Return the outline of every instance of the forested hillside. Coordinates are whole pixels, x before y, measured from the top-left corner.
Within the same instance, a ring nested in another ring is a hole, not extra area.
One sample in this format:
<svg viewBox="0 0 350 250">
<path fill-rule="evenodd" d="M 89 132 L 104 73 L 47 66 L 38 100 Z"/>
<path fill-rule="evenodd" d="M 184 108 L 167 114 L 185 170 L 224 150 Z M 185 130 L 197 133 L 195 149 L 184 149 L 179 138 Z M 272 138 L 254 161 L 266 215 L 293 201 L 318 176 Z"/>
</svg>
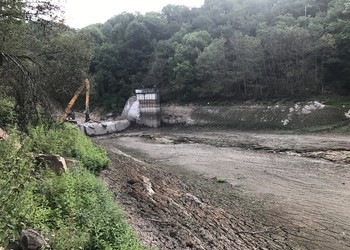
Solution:
<svg viewBox="0 0 350 250">
<path fill-rule="evenodd" d="M 90 70 L 96 82 L 96 101 L 103 104 L 108 108 L 113 108 L 124 103 L 136 87 L 151 87 L 156 85 L 161 89 L 163 101 L 174 101 L 227 100 L 279 98 L 283 97 L 294 98 L 306 97 L 327 93 L 345 93 L 350 91 L 349 79 L 350 37 L 350 2 L 346 0 L 205 0 L 203 7 L 190 9 L 184 6 L 169 5 L 164 7 L 161 13 L 134 14 L 124 13 L 113 17 L 105 23 L 88 26 L 82 30 L 90 32 L 94 40 L 96 51 Z"/>
<path fill-rule="evenodd" d="M 321 94 L 346 94 L 350 92 L 349 78 L 350 60 L 350 0 L 206 0 L 201 8 L 192 8 L 170 5 L 164 7 L 161 13 L 134 14 L 124 13 L 114 16 L 105 23 L 91 25 L 80 30 L 75 30 L 63 25 L 58 6 L 48 4 L 46 8 L 36 9 L 35 3 L 44 1 L 26 1 L 33 4 L 23 12 L 22 2 L 12 1 L 2 1 L 0 32 L 1 39 L 0 50 L 2 54 L 0 71 L 1 79 L 2 92 L 9 92 L 10 88 L 16 98 L 18 111 L 22 114 L 22 122 L 30 120 L 36 110 L 35 105 L 47 106 L 51 104 L 65 105 L 79 86 L 84 77 L 90 74 L 94 86 L 92 104 L 96 106 L 102 105 L 108 109 L 120 109 L 136 88 L 159 86 L 163 101 L 177 101 L 188 102 L 218 100 L 234 100 L 284 98 L 305 98 Z M 13 85 L 13 75 L 27 75 L 37 84 L 27 84 L 27 80 L 17 79 Z M 23 96 L 23 90 L 31 94 Z M 22 72 L 16 63 L 22 65 Z"/>
<path fill-rule="evenodd" d="M 144 249 L 137 237 L 125 220 L 121 209 L 103 183 L 95 175 L 108 165 L 109 160 L 103 148 L 97 147 L 74 126 L 53 120 L 55 108 L 66 104 L 87 75 L 93 52 L 93 44 L 88 33 L 72 30 L 61 22 L 62 13 L 60 7 L 51 1 L 35 0 L 20 1 L 14 0 L 2 0 L 0 4 L 0 249 Z M 40 161 L 39 157 L 61 160 L 61 169 L 56 169 L 53 161 Z M 74 162 L 75 166 L 68 169 L 65 159 Z"/>
</svg>

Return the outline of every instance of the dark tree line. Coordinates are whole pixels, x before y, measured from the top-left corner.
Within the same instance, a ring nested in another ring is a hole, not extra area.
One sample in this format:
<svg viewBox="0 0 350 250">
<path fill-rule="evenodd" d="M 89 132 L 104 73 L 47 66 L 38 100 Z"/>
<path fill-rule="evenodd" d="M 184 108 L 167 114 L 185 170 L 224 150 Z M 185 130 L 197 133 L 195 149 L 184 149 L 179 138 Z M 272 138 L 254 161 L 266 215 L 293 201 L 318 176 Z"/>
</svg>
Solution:
<svg viewBox="0 0 350 250">
<path fill-rule="evenodd" d="M 65 26 L 61 21 L 62 15 L 60 7 L 50 1 L 36 0 L 19 1 L 15 0 L 0 0 L 0 97 L 9 96 L 15 100 L 15 110 L 19 117 L 19 125 L 24 129 L 28 124 L 38 122 L 41 113 L 46 113 L 48 117 L 53 115 L 57 107 L 66 105 L 78 87 L 83 84 L 83 80 L 87 75 L 93 52 L 93 46 L 90 34 L 76 31 Z"/>
<path fill-rule="evenodd" d="M 96 45 L 96 54 L 90 68 L 96 84 L 96 93 L 95 100 L 104 103 L 106 107 L 113 108 L 120 106 L 136 87 L 148 87 L 156 85 L 160 88 L 165 99 L 176 101 L 194 101 L 205 99 L 225 98 L 229 100 L 255 98 L 303 97 L 332 92 L 344 93 L 349 92 L 350 48 L 350 1 L 344 0 L 206 0 L 202 7 L 190 9 L 184 6 L 169 5 L 164 7 L 161 13 L 148 13 L 144 15 L 124 13 L 113 17 L 104 24 L 92 25 L 85 28 L 93 37 Z"/>
<path fill-rule="evenodd" d="M 59 7 L 47 1 L 35 0 L 20 1 L 4 0 L 0 2 L 0 74 L 1 78 L 0 91 L 15 97 L 17 104 L 26 120 L 26 115 L 34 115 L 39 108 L 35 104 L 43 107 L 49 100 L 65 105 L 86 76 L 87 67 L 93 79 L 94 91 L 92 103 L 114 109 L 122 107 L 129 96 L 133 94 L 135 88 L 159 86 L 164 101 L 232 100 L 256 98 L 261 99 L 286 97 L 297 98 L 327 93 L 337 93 L 346 94 L 350 92 L 350 0 L 205 0 L 203 7 L 190 9 L 184 6 L 169 5 L 164 7 L 161 13 L 134 14 L 124 13 L 113 17 L 105 23 L 92 25 L 78 31 L 65 26 L 60 22 Z M 29 90 L 26 86 L 32 86 Z"/>
</svg>

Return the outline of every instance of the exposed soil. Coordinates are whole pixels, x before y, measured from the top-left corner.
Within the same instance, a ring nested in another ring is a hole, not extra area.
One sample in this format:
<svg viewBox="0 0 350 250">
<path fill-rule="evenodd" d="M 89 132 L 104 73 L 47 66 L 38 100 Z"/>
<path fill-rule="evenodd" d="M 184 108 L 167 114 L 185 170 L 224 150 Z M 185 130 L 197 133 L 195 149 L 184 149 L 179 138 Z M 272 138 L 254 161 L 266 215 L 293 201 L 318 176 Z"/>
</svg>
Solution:
<svg viewBox="0 0 350 250">
<path fill-rule="evenodd" d="M 350 137 L 330 135 L 286 135 L 247 133 L 227 131 L 198 131 L 166 128 L 161 130 L 145 130 L 141 132 L 131 132 L 94 139 L 107 149 L 112 160 L 112 165 L 102 173 L 102 177 L 116 194 L 116 198 L 125 208 L 129 221 L 147 245 L 160 249 L 350 249 Z"/>
</svg>

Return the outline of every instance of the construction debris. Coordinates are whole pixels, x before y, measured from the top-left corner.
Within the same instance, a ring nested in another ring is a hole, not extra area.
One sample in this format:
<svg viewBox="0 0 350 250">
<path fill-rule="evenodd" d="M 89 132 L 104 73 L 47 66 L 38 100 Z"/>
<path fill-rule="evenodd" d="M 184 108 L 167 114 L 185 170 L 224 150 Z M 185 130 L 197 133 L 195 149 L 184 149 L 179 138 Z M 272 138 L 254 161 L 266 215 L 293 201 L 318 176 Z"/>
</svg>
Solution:
<svg viewBox="0 0 350 250">
<path fill-rule="evenodd" d="M 120 120 L 116 121 L 110 121 L 99 123 L 86 123 L 78 124 L 78 126 L 83 133 L 89 136 L 100 136 L 110 134 L 124 130 L 130 126 L 130 121 L 126 120 Z"/>
<path fill-rule="evenodd" d="M 135 121 L 138 123 L 140 123 L 140 112 L 139 101 L 138 101 L 136 96 L 133 96 L 129 98 L 125 105 L 122 113 L 120 118 L 123 119 L 125 119 L 131 122 Z"/>
</svg>

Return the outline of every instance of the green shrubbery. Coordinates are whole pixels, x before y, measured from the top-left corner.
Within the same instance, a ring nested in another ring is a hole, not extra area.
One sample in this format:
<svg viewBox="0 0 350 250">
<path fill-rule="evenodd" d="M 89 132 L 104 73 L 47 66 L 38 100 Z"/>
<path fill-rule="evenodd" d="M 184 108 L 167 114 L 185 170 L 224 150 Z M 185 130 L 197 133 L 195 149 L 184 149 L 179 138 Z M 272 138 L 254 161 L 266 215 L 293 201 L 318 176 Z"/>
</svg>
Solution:
<svg viewBox="0 0 350 250">
<path fill-rule="evenodd" d="M 26 157 L 21 157 L 20 150 L 16 147 L 14 141 L 6 142 L 0 140 L 0 215 L 0 245 L 4 245 L 8 238 L 13 239 L 17 237 L 19 231 L 23 224 L 20 218 L 30 207 L 26 205 L 27 200 L 23 199 L 28 188 L 30 177 L 30 169 L 34 169 L 33 163 Z"/>
<path fill-rule="evenodd" d="M 101 148 L 94 146 L 92 142 L 87 138 L 74 126 L 70 124 L 65 123 L 63 124 L 55 124 L 49 129 L 44 125 L 40 125 L 29 129 L 29 136 L 25 138 L 24 143 L 28 151 L 42 153 L 58 154 L 64 157 L 73 158 L 80 160 L 84 167 L 94 172 L 98 172 L 108 165 L 109 161 L 105 151 Z"/>
<path fill-rule="evenodd" d="M 115 204 L 111 195 L 103 184 L 93 173 L 89 172 L 86 168 L 90 169 L 96 172 L 106 165 L 108 161 L 106 154 L 101 148 L 97 148 L 73 126 L 65 124 L 66 125 L 55 125 L 52 129 L 42 126 L 29 129 L 29 135 L 22 135 L 22 148 L 18 144 L 19 136 L 15 136 L 17 130 L 11 130 L 11 141 L 0 141 L 0 246 L 6 246 L 9 242 L 17 239 L 22 229 L 31 228 L 40 231 L 53 249 L 143 249 L 137 238 L 124 219 L 122 211 Z M 36 169 L 33 158 L 31 153 L 53 153 L 71 157 L 81 160 L 82 166 L 58 176 L 48 169 Z"/>
<path fill-rule="evenodd" d="M 96 181 L 96 178 L 85 170 L 81 169 L 71 173 L 65 174 L 57 178 L 52 178 L 43 183 L 44 193 L 45 197 L 48 197 L 52 210 L 52 217 L 57 218 L 54 227 L 59 229 L 54 231 L 53 239 L 57 239 L 53 245 L 54 249 L 67 249 L 67 246 L 73 246 L 74 242 L 69 242 L 70 237 L 61 237 L 65 235 L 74 235 L 73 240 L 79 239 L 77 247 L 83 245 L 85 249 L 139 249 L 140 247 L 138 242 L 124 220 L 121 210 L 116 207 L 110 195 L 101 182 Z"/>
<path fill-rule="evenodd" d="M 0 94 L 0 127 L 5 128 L 7 125 L 14 124 L 17 122 L 17 115 L 14 110 L 14 102 L 11 98 L 5 97 Z"/>
</svg>

